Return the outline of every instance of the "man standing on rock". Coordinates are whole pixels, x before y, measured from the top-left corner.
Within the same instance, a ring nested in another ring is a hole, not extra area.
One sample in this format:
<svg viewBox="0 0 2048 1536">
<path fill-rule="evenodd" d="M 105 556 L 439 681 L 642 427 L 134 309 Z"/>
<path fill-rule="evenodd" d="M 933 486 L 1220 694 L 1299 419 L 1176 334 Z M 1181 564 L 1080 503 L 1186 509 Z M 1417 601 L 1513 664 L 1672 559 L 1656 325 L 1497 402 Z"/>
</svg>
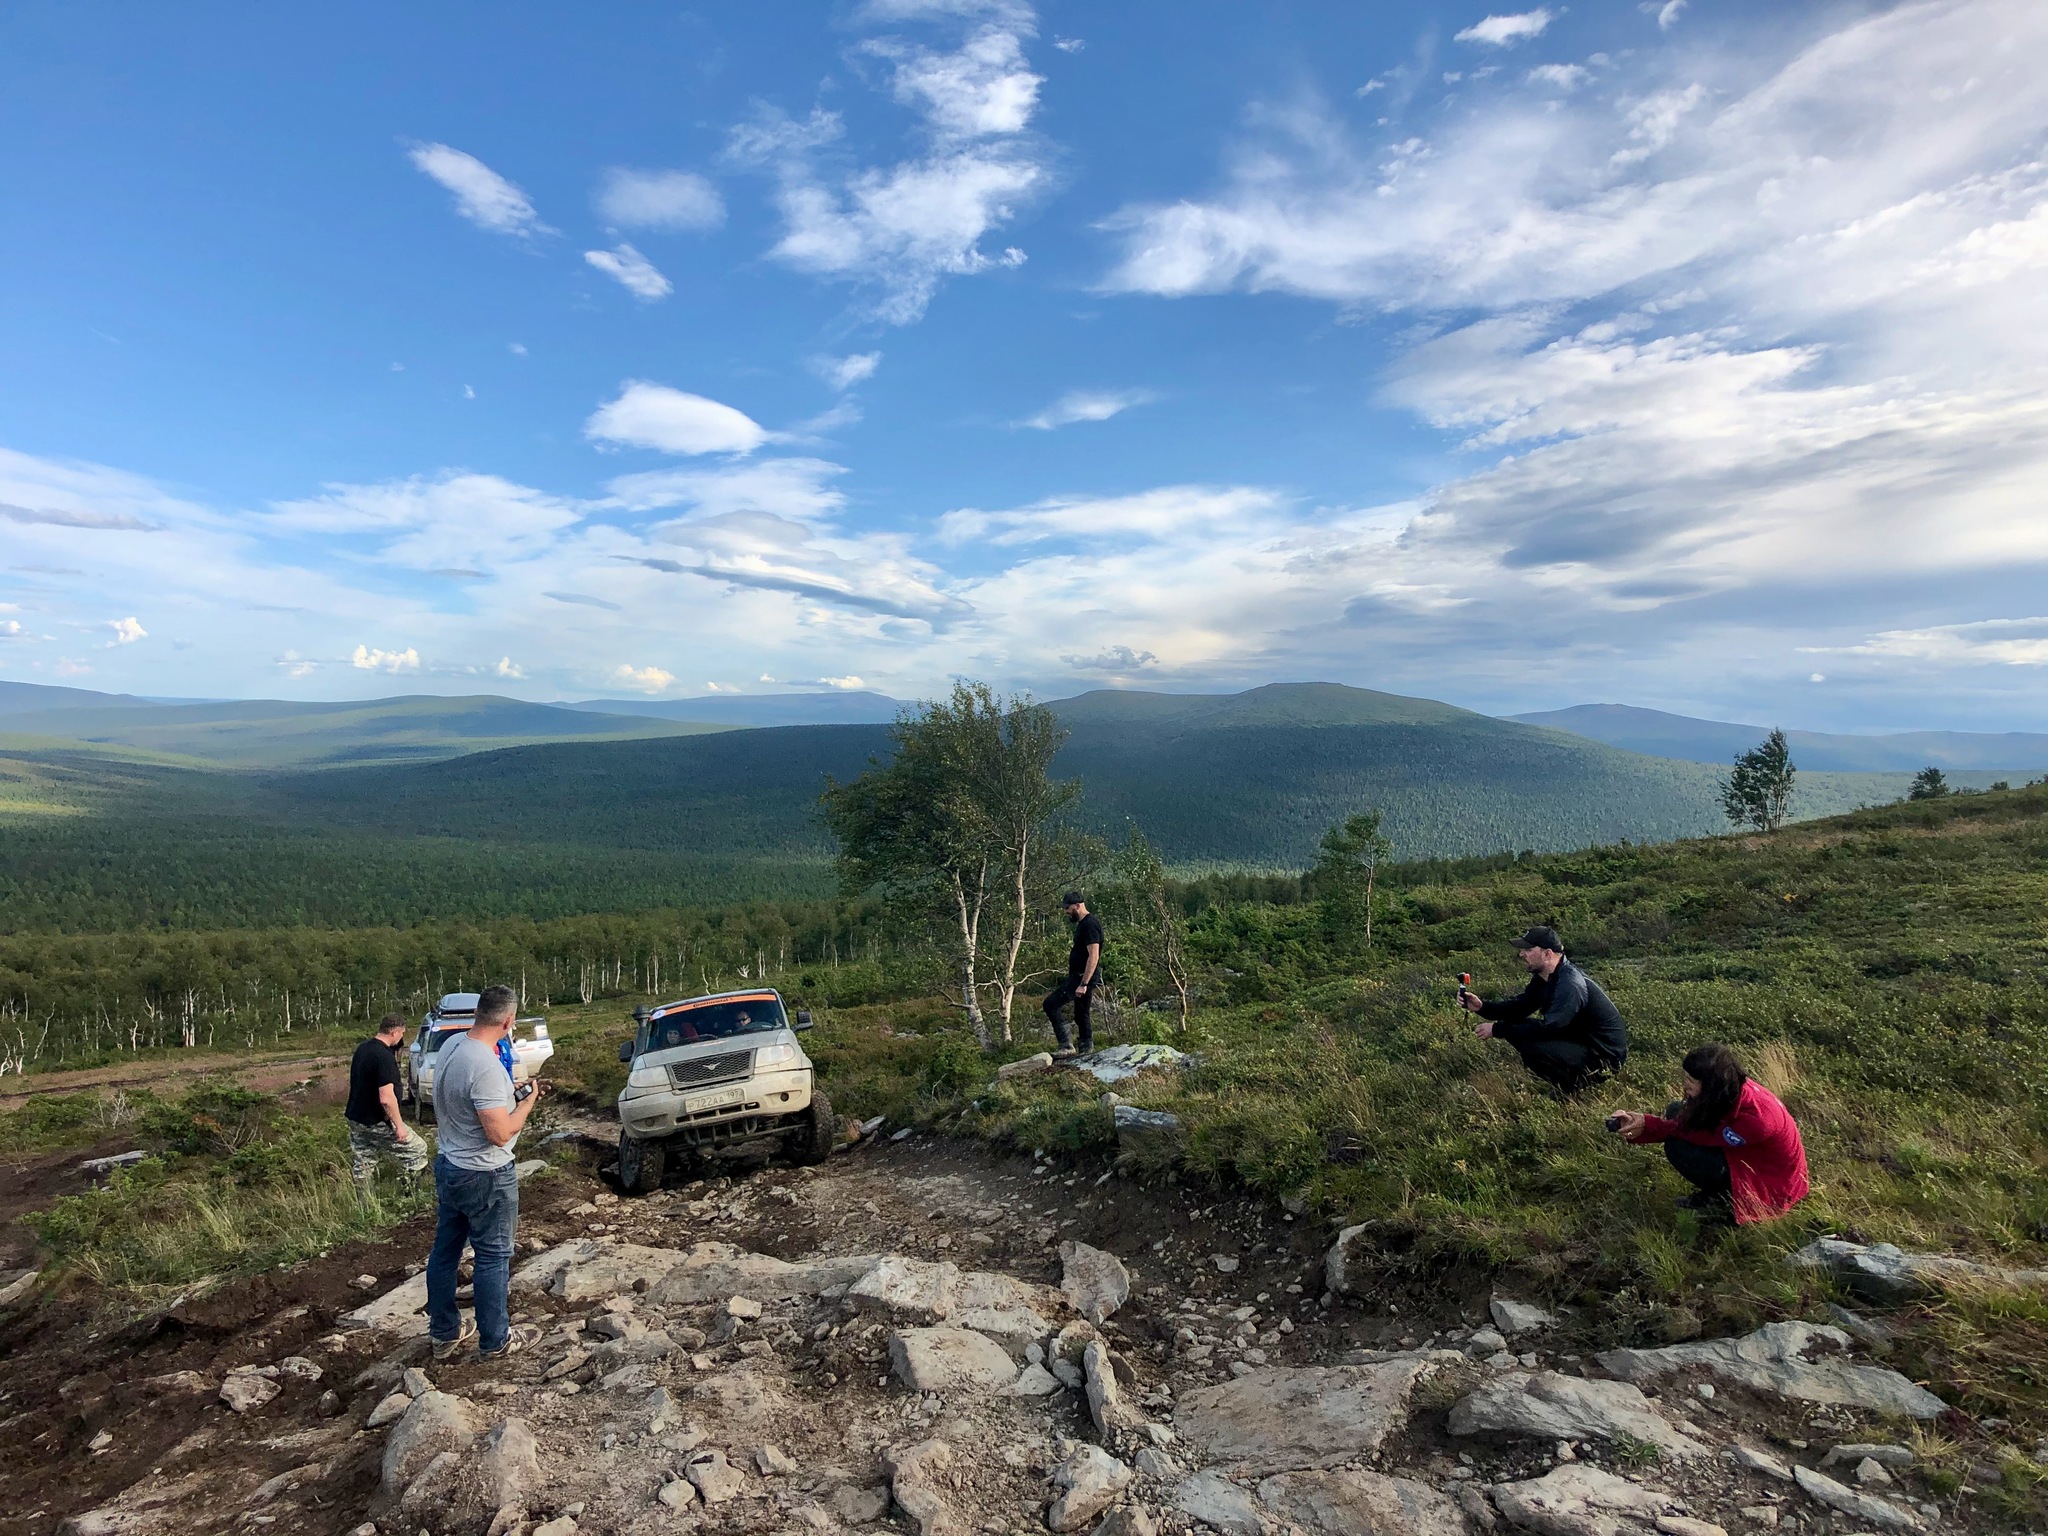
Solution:
<svg viewBox="0 0 2048 1536">
<path fill-rule="evenodd" d="M 351 1060 L 348 1098 L 344 1113 L 350 1141 L 354 1177 L 359 1185 L 368 1186 L 378 1165 L 386 1156 L 396 1160 L 409 1180 L 425 1172 L 429 1157 L 422 1135 L 405 1125 L 398 1098 L 399 1070 L 396 1052 L 403 1044 L 407 1021 L 398 1013 L 385 1014 L 375 1034 L 358 1045 Z"/>
<path fill-rule="evenodd" d="M 429 1326 L 435 1360 L 450 1360 L 469 1336 L 478 1335 L 481 1359 L 501 1359 L 535 1341 L 539 1331 L 529 1327 L 514 1335 L 509 1322 L 509 1275 L 516 1234 L 518 1196 L 513 1147 L 547 1085 L 534 1081 L 517 1093 L 497 1051 L 513 1022 L 517 999 L 511 988 L 497 984 L 480 993 L 471 1029 L 439 1051 L 433 1078 L 439 1150 L 434 1166 L 438 1209 L 437 1231 L 426 1269 Z M 456 1305 L 458 1269 L 465 1244 L 473 1250 L 474 1321 L 463 1318 Z"/>
<path fill-rule="evenodd" d="M 1627 1026 L 1603 989 L 1565 957 L 1560 937 L 1548 926 L 1534 926 L 1515 941 L 1518 957 L 1531 974 L 1530 983 L 1516 997 L 1488 1002 L 1461 987 L 1459 1004 L 1483 1018 L 1473 1031 L 1478 1039 L 1499 1038 L 1514 1046 L 1528 1069 L 1566 1093 L 1573 1093 L 1610 1075 L 1625 1062 L 1628 1052 Z"/>
<path fill-rule="evenodd" d="M 1099 918 L 1091 914 L 1080 892 L 1070 891 L 1061 898 L 1065 919 L 1075 926 L 1069 957 L 1067 978 L 1042 1002 L 1059 1047 L 1055 1055 L 1063 1059 L 1093 1052 L 1091 1009 L 1093 992 L 1099 971 L 1104 933 Z M 1071 1002 L 1079 1042 L 1071 1042 L 1063 1010 Z"/>
</svg>

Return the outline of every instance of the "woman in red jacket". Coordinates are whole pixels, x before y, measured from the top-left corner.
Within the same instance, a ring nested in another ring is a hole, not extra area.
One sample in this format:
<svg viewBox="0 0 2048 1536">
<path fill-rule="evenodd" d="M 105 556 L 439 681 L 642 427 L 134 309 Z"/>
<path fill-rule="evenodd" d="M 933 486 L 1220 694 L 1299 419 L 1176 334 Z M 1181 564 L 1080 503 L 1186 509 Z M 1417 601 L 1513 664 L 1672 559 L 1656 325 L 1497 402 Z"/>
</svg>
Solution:
<svg viewBox="0 0 2048 1536">
<path fill-rule="evenodd" d="M 1805 1156 L 1798 1127 L 1781 1101 L 1744 1072 L 1731 1049 L 1718 1042 L 1694 1048 L 1683 1060 L 1684 1098 L 1668 1106 L 1664 1116 L 1622 1111 L 1609 1124 L 1633 1144 L 1662 1143 L 1671 1166 L 1696 1187 L 1679 1205 L 1717 1219 L 1747 1223 L 1780 1217 L 1805 1197 L 1809 1188 Z"/>
</svg>

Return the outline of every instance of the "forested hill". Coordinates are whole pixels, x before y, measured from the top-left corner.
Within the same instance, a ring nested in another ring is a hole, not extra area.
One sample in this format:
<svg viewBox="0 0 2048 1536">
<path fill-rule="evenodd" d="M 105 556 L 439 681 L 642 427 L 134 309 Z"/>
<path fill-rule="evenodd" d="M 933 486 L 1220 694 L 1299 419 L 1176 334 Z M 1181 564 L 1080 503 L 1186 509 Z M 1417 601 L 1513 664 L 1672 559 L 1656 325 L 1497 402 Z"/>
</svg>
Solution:
<svg viewBox="0 0 2048 1536">
<path fill-rule="evenodd" d="M 537 918 L 828 893 L 832 852 L 816 810 L 828 776 L 848 780 L 889 747 L 886 725 L 800 725 L 646 740 L 565 742 L 474 753 L 438 762 L 264 773 L 231 773 L 73 752 L 0 749 L 0 931 L 362 924 L 521 914 Z M 1225 697 L 1095 693 L 1054 705 L 1071 732 L 1054 773 L 1084 781 L 1083 821 L 1111 838 L 1135 821 L 1177 867 L 1302 868 L 1323 831 L 1349 813 L 1378 806 L 1401 857 L 1418 858 L 1662 840 L 1722 830 L 1713 767 L 1631 754 L 1571 735 L 1493 719 L 1438 703 L 1327 685 L 1296 685 Z M 1820 815 L 1902 797 L 1909 775 L 1801 774 L 1796 815 Z"/>
</svg>

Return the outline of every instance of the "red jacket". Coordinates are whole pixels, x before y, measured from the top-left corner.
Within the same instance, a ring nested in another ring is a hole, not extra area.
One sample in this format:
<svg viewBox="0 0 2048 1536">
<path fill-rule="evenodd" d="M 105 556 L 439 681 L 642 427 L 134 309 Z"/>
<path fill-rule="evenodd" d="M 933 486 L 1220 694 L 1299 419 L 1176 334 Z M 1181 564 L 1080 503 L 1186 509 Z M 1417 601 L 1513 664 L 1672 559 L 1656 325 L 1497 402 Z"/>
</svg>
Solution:
<svg viewBox="0 0 2048 1536">
<path fill-rule="evenodd" d="M 1805 1155 L 1797 1124 L 1779 1099 L 1753 1079 L 1746 1081 L 1735 1109 L 1718 1127 L 1703 1130 L 1683 1129 L 1676 1121 L 1646 1114 L 1643 1130 L 1634 1140 L 1640 1143 L 1660 1143 L 1670 1138 L 1718 1148 L 1725 1153 L 1729 1167 L 1736 1220 L 1743 1224 L 1782 1216 L 1808 1194 L 1809 1186 Z"/>
</svg>

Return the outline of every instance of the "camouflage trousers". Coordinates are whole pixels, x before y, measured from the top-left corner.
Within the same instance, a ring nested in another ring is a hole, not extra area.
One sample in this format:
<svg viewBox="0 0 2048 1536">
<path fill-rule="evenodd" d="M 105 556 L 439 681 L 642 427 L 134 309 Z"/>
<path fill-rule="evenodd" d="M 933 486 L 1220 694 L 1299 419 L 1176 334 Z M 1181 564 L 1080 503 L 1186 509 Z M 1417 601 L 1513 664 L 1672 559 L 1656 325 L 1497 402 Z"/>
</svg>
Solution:
<svg viewBox="0 0 2048 1536">
<path fill-rule="evenodd" d="M 358 1182 L 367 1183 L 373 1178 L 380 1159 L 389 1157 L 396 1160 L 407 1177 L 416 1177 L 424 1173 L 429 1164 L 430 1156 L 423 1134 L 418 1127 L 408 1126 L 408 1140 L 399 1143 L 389 1122 L 367 1125 L 347 1119 L 354 1175 Z"/>
</svg>

